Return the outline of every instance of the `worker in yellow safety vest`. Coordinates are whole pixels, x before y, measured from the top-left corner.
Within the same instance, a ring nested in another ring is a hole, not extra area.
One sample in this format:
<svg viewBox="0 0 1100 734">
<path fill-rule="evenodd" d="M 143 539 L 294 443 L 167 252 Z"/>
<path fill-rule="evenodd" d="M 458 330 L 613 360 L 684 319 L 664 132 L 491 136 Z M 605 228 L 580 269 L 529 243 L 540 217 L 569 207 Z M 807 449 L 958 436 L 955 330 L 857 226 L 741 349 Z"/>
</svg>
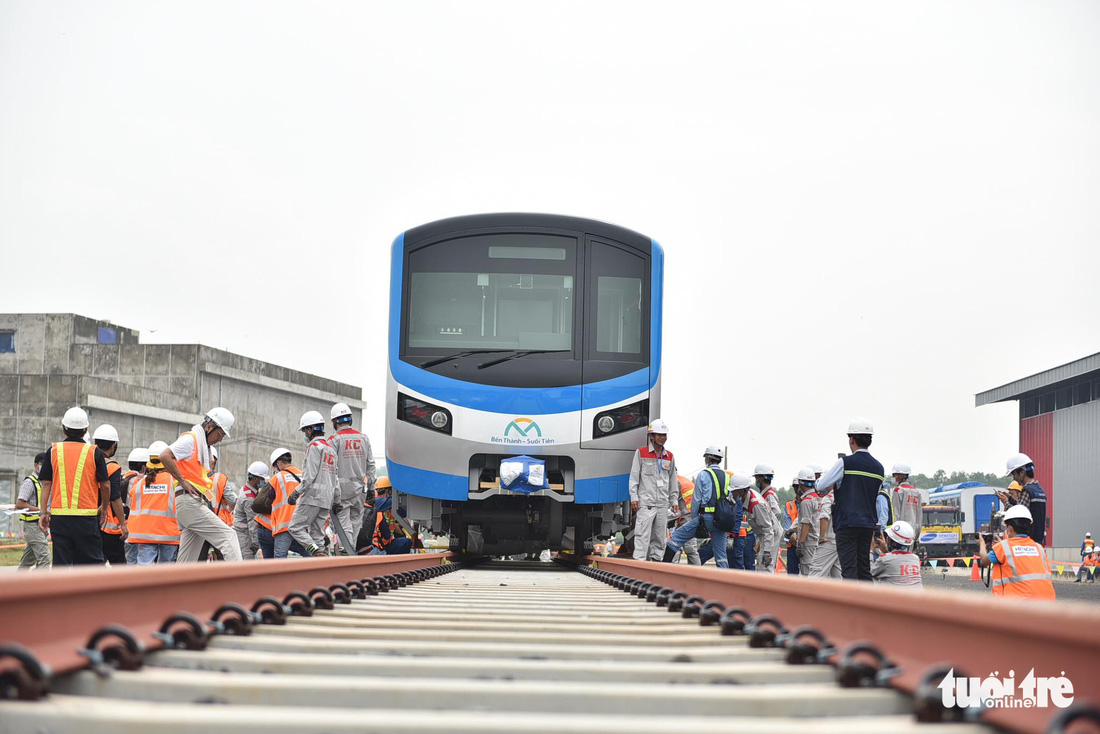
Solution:
<svg viewBox="0 0 1100 734">
<path fill-rule="evenodd" d="M 42 502 L 42 488 L 39 477 L 43 464 L 49 460 L 49 453 L 43 452 L 36 455 L 34 472 L 25 478 L 17 496 L 16 509 L 26 511 L 19 516 L 23 530 L 25 546 L 18 568 L 48 568 L 51 562 L 49 542 L 47 536 L 38 526 L 39 513 Z"/>
</svg>

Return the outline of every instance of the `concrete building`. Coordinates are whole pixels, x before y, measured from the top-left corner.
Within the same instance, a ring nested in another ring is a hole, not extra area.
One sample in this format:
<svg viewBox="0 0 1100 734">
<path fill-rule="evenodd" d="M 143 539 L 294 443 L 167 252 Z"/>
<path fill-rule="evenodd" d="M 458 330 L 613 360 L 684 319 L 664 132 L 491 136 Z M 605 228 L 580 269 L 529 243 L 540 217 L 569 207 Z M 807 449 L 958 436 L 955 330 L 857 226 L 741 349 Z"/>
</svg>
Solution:
<svg viewBox="0 0 1100 734">
<path fill-rule="evenodd" d="M 345 402 L 354 409 L 356 427 L 362 427 L 362 388 L 200 345 L 141 344 L 138 331 L 72 314 L 0 314 L 0 503 L 14 502 L 18 485 L 33 466 L 33 456 L 60 438 L 60 419 L 67 408 L 77 404 L 88 411 L 92 429 L 105 422 L 115 426 L 121 436 L 118 457 L 122 464 L 131 449 L 158 440 L 171 441 L 200 420 L 202 412 L 220 404 L 233 412 L 237 421 L 231 437 L 220 445 L 221 468 L 239 485 L 249 462 L 256 460 L 267 462 L 271 450 L 282 445 L 301 455 L 305 446 L 297 427 L 301 413 L 314 408 L 327 417 L 333 402 Z"/>
<path fill-rule="evenodd" d="M 1019 404 L 1019 449 L 1035 462 L 1037 479 L 1048 495 L 1048 525 L 1046 543 L 1049 547 L 1078 548 L 1085 532 L 1100 533 L 1100 430 L 1100 353 L 1092 355 L 978 394 L 976 398 L 976 406 L 1013 400 Z M 1006 460 L 1012 448 L 1006 447 Z"/>
</svg>

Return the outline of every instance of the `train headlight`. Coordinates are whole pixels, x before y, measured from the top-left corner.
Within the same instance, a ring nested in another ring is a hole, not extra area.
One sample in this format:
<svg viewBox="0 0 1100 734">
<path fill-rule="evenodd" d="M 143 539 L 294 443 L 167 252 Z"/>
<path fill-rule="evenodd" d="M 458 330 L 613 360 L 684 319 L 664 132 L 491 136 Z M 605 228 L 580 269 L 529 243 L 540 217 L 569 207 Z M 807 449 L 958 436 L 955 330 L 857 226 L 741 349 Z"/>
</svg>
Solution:
<svg viewBox="0 0 1100 734">
<path fill-rule="evenodd" d="M 430 430 L 451 435 L 451 414 L 446 408 L 413 398 L 399 392 L 398 397 L 398 419 Z"/>
<path fill-rule="evenodd" d="M 649 417 L 649 408 L 648 399 L 639 402 L 605 411 L 597 415 L 594 422 L 593 438 L 601 438 L 648 425 Z"/>
</svg>

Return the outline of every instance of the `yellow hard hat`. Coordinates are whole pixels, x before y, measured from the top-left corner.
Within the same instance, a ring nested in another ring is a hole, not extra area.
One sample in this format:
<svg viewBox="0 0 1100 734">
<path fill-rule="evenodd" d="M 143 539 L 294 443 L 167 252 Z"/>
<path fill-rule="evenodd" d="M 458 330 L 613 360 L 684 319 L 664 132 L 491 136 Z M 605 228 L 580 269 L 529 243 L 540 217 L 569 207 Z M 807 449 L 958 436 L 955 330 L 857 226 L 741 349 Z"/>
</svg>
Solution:
<svg viewBox="0 0 1100 734">
<path fill-rule="evenodd" d="M 1013 491 L 1022 491 L 1022 487 L 1018 482 L 1014 480 L 1008 485 L 1007 489 Z"/>
<path fill-rule="evenodd" d="M 375 486 L 375 490 L 383 489 L 387 489 L 392 488 L 392 484 L 388 476 L 386 476 L 377 478 Z"/>
</svg>

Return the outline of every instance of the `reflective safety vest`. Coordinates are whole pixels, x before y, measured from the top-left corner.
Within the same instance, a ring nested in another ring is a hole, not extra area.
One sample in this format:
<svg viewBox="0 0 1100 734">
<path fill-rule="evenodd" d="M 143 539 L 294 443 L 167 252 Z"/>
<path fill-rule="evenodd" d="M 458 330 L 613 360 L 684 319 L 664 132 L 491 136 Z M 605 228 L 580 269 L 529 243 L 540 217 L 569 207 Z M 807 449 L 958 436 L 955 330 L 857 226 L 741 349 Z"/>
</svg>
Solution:
<svg viewBox="0 0 1100 734">
<path fill-rule="evenodd" d="M 887 528 L 893 525 L 895 521 L 895 514 L 892 499 L 888 490 L 880 487 L 877 494 L 876 501 L 876 518 L 877 516 L 877 497 L 883 497 L 886 499 L 886 503 L 888 510 Z"/>
<path fill-rule="evenodd" d="M 213 502 L 213 485 L 206 467 L 201 463 L 199 447 L 202 441 L 206 441 L 204 436 L 201 441 L 197 431 L 187 431 L 184 435 L 190 434 L 195 441 L 195 450 L 192 456 L 184 460 L 177 460 L 177 467 L 181 477 L 192 484 L 206 495 Z"/>
<path fill-rule="evenodd" d="M 686 513 L 691 511 L 695 485 L 691 480 L 685 477 L 678 476 L 678 480 L 680 485 L 680 489 L 681 497 L 684 503 Z"/>
<path fill-rule="evenodd" d="M 224 522 L 229 526 L 233 526 L 233 508 L 229 506 L 224 497 L 224 492 L 228 482 L 227 476 L 219 472 L 214 474 L 211 478 L 213 489 L 213 496 L 211 500 L 215 514 Z"/>
<path fill-rule="evenodd" d="M 375 513 L 375 528 L 372 540 L 372 544 L 377 548 L 384 550 L 393 539 L 392 532 L 388 543 L 381 533 L 381 528 L 384 521 L 385 523 L 384 513 Z"/>
<path fill-rule="evenodd" d="M 35 476 L 32 475 L 25 478 L 32 482 L 36 489 L 34 505 L 37 507 L 41 508 L 42 496 L 42 487 L 39 479 Z M 38 514 L 33 515 L 21 514 L 19 519 L 29 522 L 33 521 L 36 522 L 39 518 Z"/>
<path fill-rule="evenodd" d="M 994 545 L 994 554 L 1000 563 L 992 565 L 991 588 L 993 595 L 1022 599 L 1055 600 L 1055 592 L 1044 548 L 1027 536 L 1018 536 L 1002 540 Z"/>
<path fill-rule="evenodd" d="M 99 483 L 96 477 L 95 446 L 81 442 L 66 441 L 53 444 L 51 459 L 53 470 L 52 488 L 50 502 L 50 513 L 60 516 L 98 516 L 100 494 Z"/>
<path fill-rule="evenodd" d="M 271 478 L 269 482 L 276 492 L 272 502 L 272 511 L 269 515 L 261 514 L 256 514 L 256 521 L 269 530 L 274 536 L 288 531 L 295 507 L 288 502 L 289 495 L 298 487 L 301 481 L 301 470 L 293 466 L 289 466 Z"/>
<path fill-rule="evenodd" d="M 175 507 L 175 493 L 178 485 L 168 472 L 161 471 L 151 481 L 145 476 L 140 476 L 131 483 L 131 512 L 128 522 L 129 534 L 128 543 L 153 543 L 179 545 L 180 531 L 176 520 Z"/>
<path fill-rule="evenodd" d="M 786 512 L 790 523 L 795 525 L 798 515 L 798 504 L 796 499 L 791 499 L 786 502 L 785 505 Z"/>
<path fill-rule="evenodd" d="M 110 504 L 109 505 L 101 527 L 102 532 L 114 535 L 121 535 L 122 531 L 121 521 L 116 516 Z M 109 478 L 122 471 L 120 465 L 112 459 L 107 459 L 107 466 Z"/>
</svg>

